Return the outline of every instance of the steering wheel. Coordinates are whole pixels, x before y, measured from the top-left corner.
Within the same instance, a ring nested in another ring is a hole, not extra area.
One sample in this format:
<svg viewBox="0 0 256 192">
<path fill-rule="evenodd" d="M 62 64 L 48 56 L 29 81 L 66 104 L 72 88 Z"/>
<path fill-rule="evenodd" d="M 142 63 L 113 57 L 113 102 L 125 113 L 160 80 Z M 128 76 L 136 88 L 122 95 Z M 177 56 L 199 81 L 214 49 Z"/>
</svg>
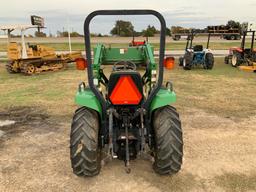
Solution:
<svg viewBox="0 0 256 192">
<path fill-rule="evenodd" d="M 119 61 L 115 63 L 114 64 L 113 69 L 114 71 L 127 70 L 134 70 L 135 72 L 136 68 L 136 64 L 134 62 L 130 61 L 129 61 L 121 60 L 123 61 Z M 118 65 L 123 65 L 121 66 L 116 66 Z"/>
</svg>

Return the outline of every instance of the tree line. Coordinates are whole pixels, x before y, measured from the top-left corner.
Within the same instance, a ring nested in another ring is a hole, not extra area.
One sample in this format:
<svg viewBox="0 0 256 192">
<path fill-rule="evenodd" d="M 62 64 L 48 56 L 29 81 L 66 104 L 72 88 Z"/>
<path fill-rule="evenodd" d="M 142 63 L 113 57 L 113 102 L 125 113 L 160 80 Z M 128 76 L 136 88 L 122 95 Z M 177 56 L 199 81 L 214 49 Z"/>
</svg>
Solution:
<svg viewBox="0 0 256 192">
<path fill-rule="evenodd" d="M 152 37 L 161 32 L 152 25 L 148 25 L 146 29 L 144 29 L 141 31 L 135 31 L 133 24 L 130 21 L 118 20 L 115 23 L 114 27 L 111 29 L 110 34 L 113 36 L 128 37 L 135 36 L 139 36 Z M 188 33 L 185 31 L 189 31 L 191 29 L 187 29 L 180 26 L 173 26 L 170 28 L 167 27 L 166 31 L 166 35 L 170 36 L 172 32 L 173 33 L 177 33 L 183 31 L 185 32 L 183 33 Z M 231 20 L 227 22 L 226 26 L 228 26 L 232 28 L 237 28 L 241 30 L 242 30 L 242 24 L 236 21 L 232 20 Z M 68 31 L 57 31 L 57 37 L 68 37 Z M 36 37 L 47 37 L 46 33 L 39 31 L 41 32 L 36 31 L 34 35 Z M 71 38 L 72 37 L 83 37 L 83 35 L 79 33 L 74 31 L 70 33 Z M 99 37 L 104 36 L 109 36 L 107 35 L 103 35 L 100 33 L 93 33 L 90 35 L 95 37 L 95 36 Z M 194 31 L 201 32 L 207 32 L 206 29 L 197 29 L 193 28 Z M 49 38 L 50 37 L 54 36 L 51 34 L 49 34 Z M 32 37 L 32 34 L 28 36 Z"/>
</svg>

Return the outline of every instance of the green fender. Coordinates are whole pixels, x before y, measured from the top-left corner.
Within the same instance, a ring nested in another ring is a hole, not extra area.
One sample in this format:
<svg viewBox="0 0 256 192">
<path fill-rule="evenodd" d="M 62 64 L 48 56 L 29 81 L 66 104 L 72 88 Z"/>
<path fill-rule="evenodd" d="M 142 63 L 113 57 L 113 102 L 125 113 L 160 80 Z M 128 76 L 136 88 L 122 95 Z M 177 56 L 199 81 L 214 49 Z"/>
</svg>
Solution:
<svg viewBox="0 0 256 192">
<path fill-rule="evenodd" d="M 101 115 L 102 115 L 102 109 L 100 104 L 96 97 L 90 89 L 86 89 L 77 92 L 75 98 L 75 103 L 78 105 L 87 107 L 92 109 L 96 111 Z M 174 91 L 172 91 L 163 88 L 159 90 L 159 91 L 156 95 L 151 104 L 150 108 L 150 112 L 152 112 L 156 109 L 173 103 L 176 101 L 176 95 Z"/>
<path fill-rule="evenodd" d="M 165 88 L 161 88 L 151 103 L 150 110 L 150 112 L 152 112 L 156 109 L 173 103 L 176 102 L 176 95 L 174 91 L 170 91 L 170 90 Z"/>
<path fill-rule="evenodd" d="M 96 111 L 101 115 L 102 115 L 102 109 L 100 103 L 97 99 L 93 92 L 89 89 L 85 88 L 87 89 L 82 90 L 77 92 L 75 98 L 75 103 L 78 105 L 87 107 Z"/>
</svg>

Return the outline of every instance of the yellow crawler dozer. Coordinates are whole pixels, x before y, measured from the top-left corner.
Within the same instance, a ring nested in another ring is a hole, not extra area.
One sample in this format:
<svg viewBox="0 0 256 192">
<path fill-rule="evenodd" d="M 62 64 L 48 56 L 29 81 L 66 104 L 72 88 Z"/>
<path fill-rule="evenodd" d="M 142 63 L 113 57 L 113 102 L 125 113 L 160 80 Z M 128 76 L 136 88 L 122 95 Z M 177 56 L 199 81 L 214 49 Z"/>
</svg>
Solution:
<svg viewBox="0 0 256 192">
<path fill-rule="evenodd" d="M 21 47 L 18 43 L 14 42 L 10 42 L 8 46 L 8 63 L 6 64 L 6 68 L 9 73 L 19 73 L 19 72 L 23 73 L 27 75 L 31 75 L 36 73 L 40 73 L 44 71 L 54 71 L 62 69 L 66 67 L 67 63 L 74 62 L 76 58 L 80 58 L 82 57 L 81 52 L 76 52 L 64 54 L 55 54 L 57 53 L 53 49 L 46 46 L 40 45 L 28 45 L 26 50 L 27 54 L 27 58 L 22 58 L 22 51 Z"/>
<path fill-rule="evenodd" d="M 6 64 L 6 68 L 9 73 L 22 73 L 28 75 L 44 72 L 42 71 L 54 71 L 62 69 L 66 67 L 68 63 L 73 62 L 78 58 L 82 58 L 81 52 L 75 52 L 64 54 L 57 54 L 54 49 L 43 45 L 25 43 L 25 37 L 24 33 L 27 29 L 34 28 L 34 26 L 26 25 L 17 25 L 13 26 L 4 26 L 0 27 L 1 30 L 6 30 L 8 33 L 8 44 L 7 49 L 8 63 Z M 21 43 L 11 42 L 11 37 L 10 33 L 15 29 L 21 31 Z"/>
</svg>

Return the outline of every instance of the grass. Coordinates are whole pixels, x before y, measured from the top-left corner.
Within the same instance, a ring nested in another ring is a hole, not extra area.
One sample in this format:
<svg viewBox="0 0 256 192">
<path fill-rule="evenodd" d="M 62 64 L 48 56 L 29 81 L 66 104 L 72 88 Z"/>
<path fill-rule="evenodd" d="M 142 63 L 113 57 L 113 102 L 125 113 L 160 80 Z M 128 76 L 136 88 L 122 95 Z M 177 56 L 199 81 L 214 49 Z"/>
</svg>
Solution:
<svg viewBox="0 0 256 192">
<path fill-rule="evenodd" d="M 235 42 L 230 42 L 226 41 L 228 42 L 214 42 L 210 43 L 210 48 L 214 50 L 223 50 L 228 49 L 231 47 L 238 47 L 240 46 L 240 42 L 239 41 Z M 69 50 L 69 46 L 68 43 L 39 43 L 39 44 L 51 47 L 59 51 L 64 51 Z M 166 49 L 169 50 L 183 50 L 185 47 L 186 43 L 184 42 L 173 42 L 169 43 L 166 43 Z M 72 43 L 72 50 L 77 51 L 83 51 L 84 49 L 84 43 Z M 110 45 L 112 46 L 110 47 L 126 47 L 127 45 L 128 44 L 120 43 L 114 43 Z M 0 51 L 7 51 L 7 45 L 3 43 L 4 44 L 0 44 Z M 159 49 L 159 44 L 157 43 L 150 43 L 157 49 Z M 202 43 L 198 43 L 206 47 L 206 42 Z M 246 47 L 250 47 L 249 43 L 246 43 Z M 92 44 L 92 47 L 95 47 L 96 45 L 97 44 Z M 195 40 L 194 44 L 198 44 Z M 105 45 L 108 46 L 108 44 Z"/>
<path fill-rule="evenodd" d="M 165 77 L 173 82 L 175 90 L 178 96 L 177 107 L 184 109 L 193 107 L 198 108 L 211 113 L 218 114 L 223 116 L 234 117 L 247 117 L 253 114 L 256 114 L 256 99 L 254 90 L 256 85 L 255 76 L 256 74 L 252 73 L 244 72 L 223 63 L 223 58 L 215 58 L 215 65 L 213 70 L 194 69 L 190 71 L 184 71 L 180 68 L 170 72 Z"/>
<path fill-rule="evenodd" d="M 175 106 L 182 111 L 191 108 L 191 107 L 201 109 L 208 112 L 228 117 L 244 118 L 256 113 L 256 103 L 255 90 L 256 82 L 254 73 L 244 72 L 223 63 L 223 58 L 216 58 L 216 64 L 213 70 L 194 69 L 190 71 L 185 71 L 181 68 L 177 67 L 171 71 L 165 71 L 165 80 L 171 80 L 173 84 L 178 97 L 178 100 Z M 44 107 L 50 112 L 57 114 L 67 114 L 71 115 L 76 107 L 74 103 L 74 96 L 77 89 L 77 85 L 82 81 L 86 81 L 86 77 L 85 72 L 75 70 L 75 65 L 70 65 L 69 69 L 56 72 L 52 72 L 31 76 L 24 76 L 21 74 L 8 74 L 5 69 L 4 65 L 0 63 L 0 105 L 2 109 L 11 106 L 40 106 Z"/>
</svg>

